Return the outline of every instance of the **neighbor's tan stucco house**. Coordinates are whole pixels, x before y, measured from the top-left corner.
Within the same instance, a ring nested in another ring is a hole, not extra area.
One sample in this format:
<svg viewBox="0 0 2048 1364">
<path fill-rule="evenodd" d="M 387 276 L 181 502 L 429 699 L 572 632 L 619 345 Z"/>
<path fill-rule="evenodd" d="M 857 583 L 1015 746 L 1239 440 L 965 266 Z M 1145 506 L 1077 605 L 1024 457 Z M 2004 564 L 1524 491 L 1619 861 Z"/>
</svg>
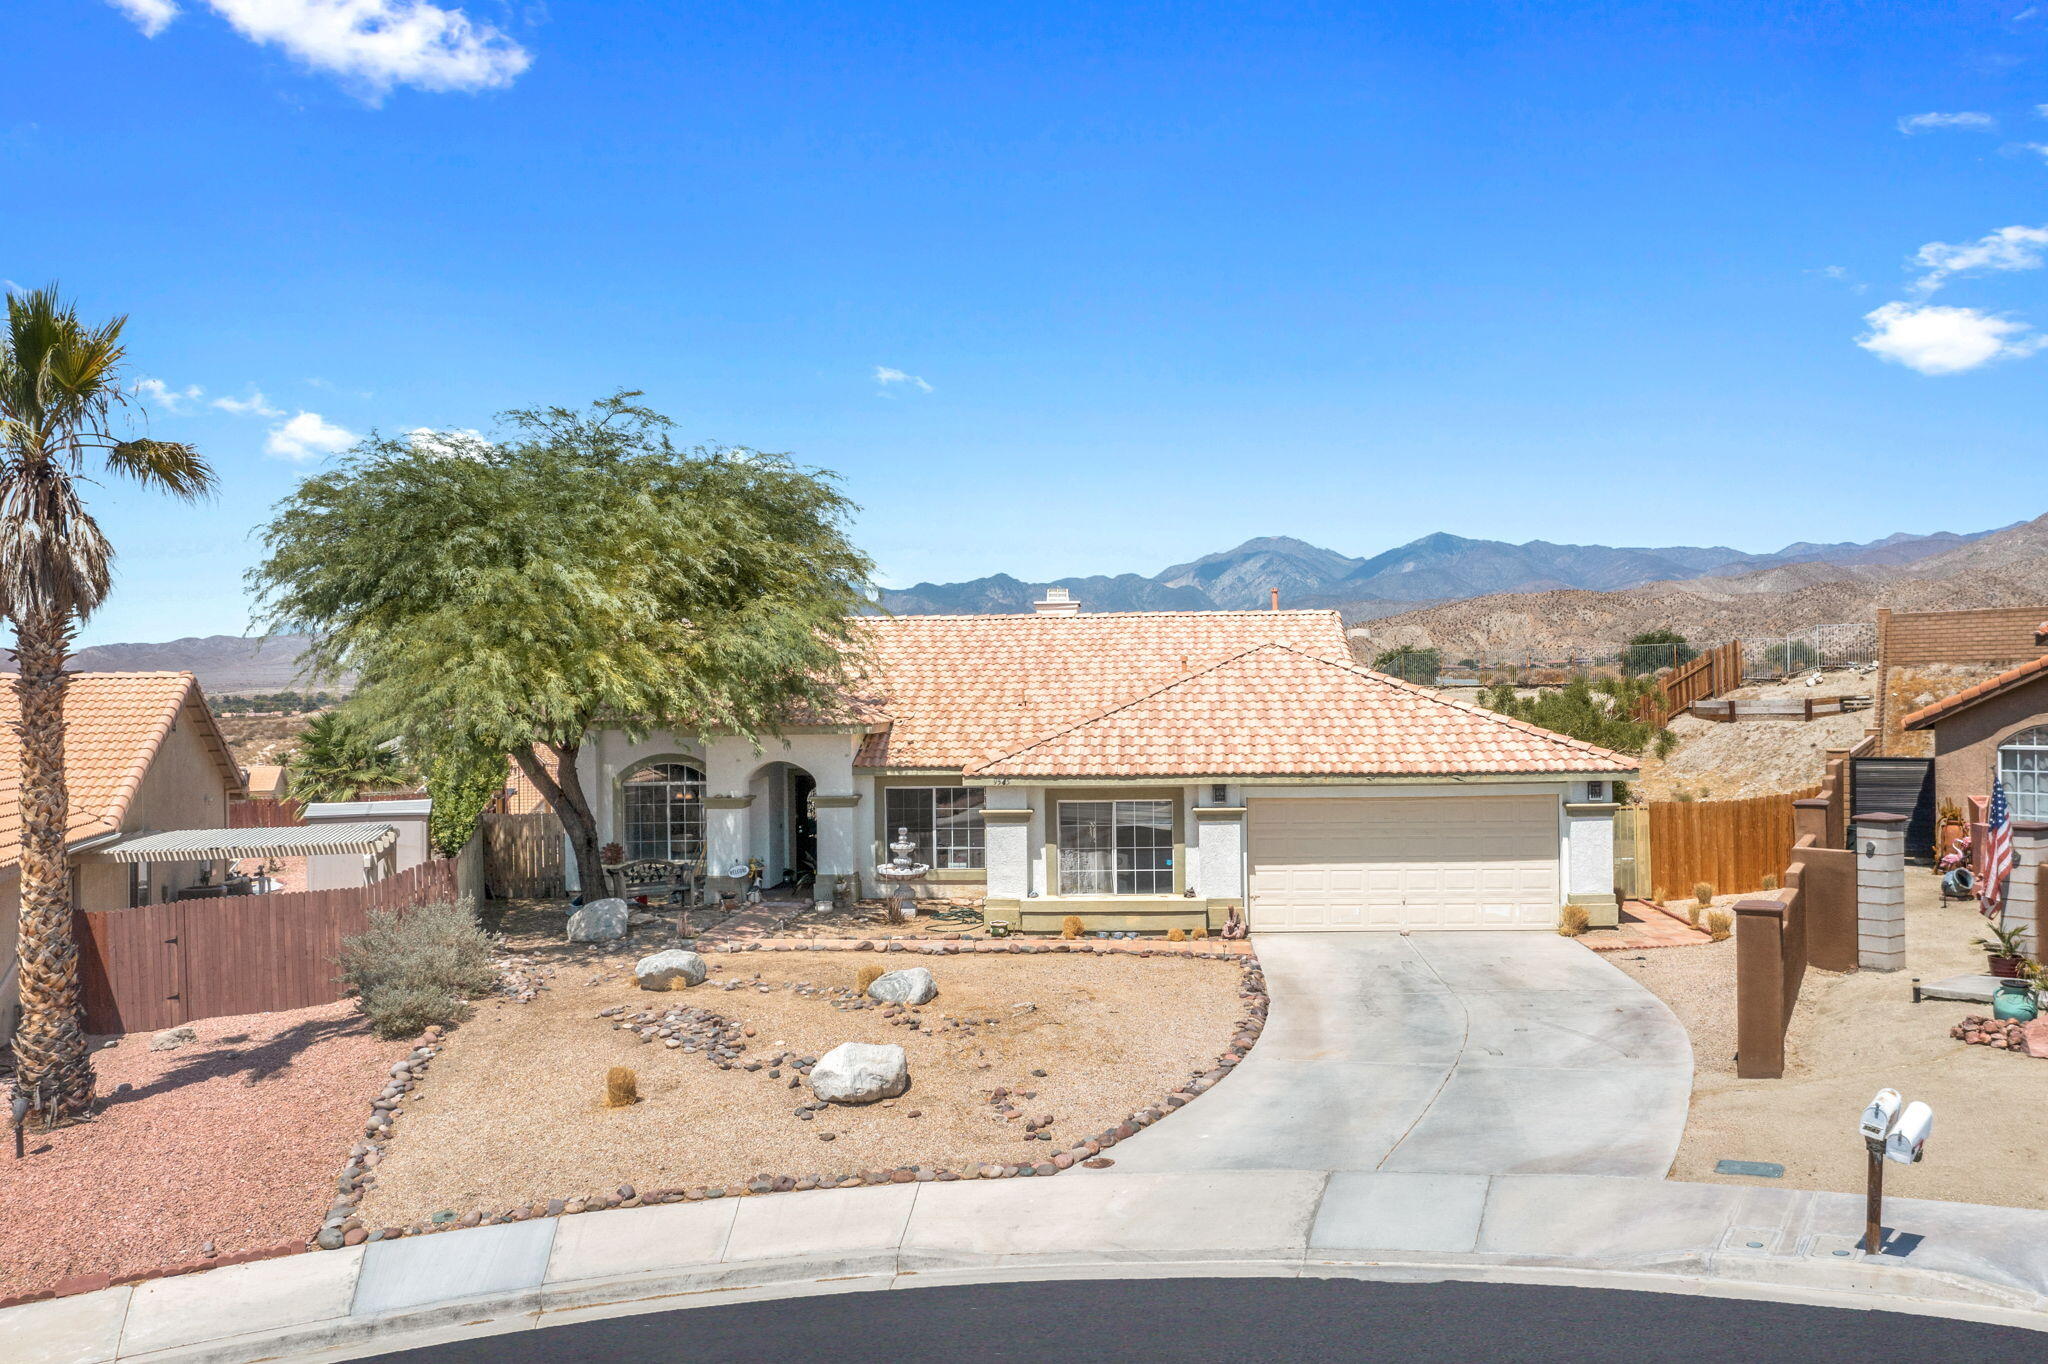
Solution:
<svg viewBox="0 0 2048 1364">
<path fill-rule="evenodd" d="M 1952 799 L 1967 812 L 1970 798 L 1988 796 L 1995 776 L 2003 782 L 2011 818 L 2017 821 L 2048 821 L 2048 657 L 2044 655 L 1903 716 L 1902 729 L 1933 734 L 1935 798 Z"/>
<path fill-rule="evenodd" d="M 716 890 L 735 865 L 758 858 L 771 886 L 792 870 L 815 866 L 821 899 L 840 878 L 856 878 L 864 895 L 881 894 L 872 872 L 897 827 L 908 828 L 931 872 L 924 894 L 985 897 L 987 915 L 1028 931 L 1054 931 L 1072 913 L 1094 928 L 1221 927 L 1232 908 L 1246 908 L 1254 931 L 1552 928 L 1564 903 L 1586 904 L 1595 922 L 1614 922 L 1611 783 L 1636 771 L 1634 760 L 1375 673 L 1355 664 L 1336 611 L 1086 612 L 1056 589 L 1030 615 L 865 617 L 861 721 L 801 729 L 762 741 L 680 733 L 597 732 L 583 747 L 579 771 L 604 833 L 634 858 L 704 859 Z"/>
<path fill-rule="evenodd" d="M 152 830 L 226 827 L 230 802 L 242 793 L 242 776 L 193 675 L 187 672 L 75 673 L 67 687 L 65 745 L 69 814 L 66 839 L 71 853 L 74 907 L 85 910 L 119 909 L 170 899 L 204 875 L 218 884 L 227 871 L 224 863 L 175 862 L 156 865 L 118 862 L 95 854 L 124 834 Z M 16 1005 L 16 941 L 19 908 L 20 778 L 18 715 L 12 675 L 0 675 L 0 1040 L 12 1035 Z"/>
</svg>

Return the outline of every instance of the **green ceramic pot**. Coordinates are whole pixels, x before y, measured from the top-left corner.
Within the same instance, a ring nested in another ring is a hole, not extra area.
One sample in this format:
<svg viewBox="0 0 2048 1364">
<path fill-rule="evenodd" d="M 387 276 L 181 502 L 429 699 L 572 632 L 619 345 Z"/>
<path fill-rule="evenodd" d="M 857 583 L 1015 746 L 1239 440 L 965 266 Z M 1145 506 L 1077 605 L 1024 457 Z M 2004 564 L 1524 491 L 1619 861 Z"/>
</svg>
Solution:
<svg viewBox="0 0 2048 1364">
<path fill-rule="evenodd" d="M 1993 1016 L 2002 1021 L 2030 1022 L 2038 1017 L 2039 1006 L 2032 988 L 2025 980 L 2007 980 L 2000 983 L 1993 999 Z"/>
</svg>

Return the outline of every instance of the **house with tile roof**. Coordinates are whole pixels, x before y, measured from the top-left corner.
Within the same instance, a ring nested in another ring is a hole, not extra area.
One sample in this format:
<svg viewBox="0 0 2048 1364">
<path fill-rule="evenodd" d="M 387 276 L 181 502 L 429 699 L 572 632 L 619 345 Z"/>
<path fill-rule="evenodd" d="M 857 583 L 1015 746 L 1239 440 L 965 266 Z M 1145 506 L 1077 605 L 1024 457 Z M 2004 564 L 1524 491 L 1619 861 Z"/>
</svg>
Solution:
<svg viewBox="0 0 2048 1364">
<path fill-rule="evenodd" d="M 1563 904 L 1584 904 L 1595 922 L 1614 922 L 1611 784 L 1636 772 L 1635 760 L 1379 674 L 1356 663 L 1334 610 L 1087 613 L 1057 588 L 1028 615 L 865 617 L 859 624 L 857 720 L 791 728 L 759 746 L 730 736 L 604 731 L 586 741 L 578 770 L 604 835 L 634 857 L 704 862 L 714 891 L 738 886 L 751 861 L 766 885 L 814 878 L 819 898 L 848 878 L 868 897 L 883 893 L 872 871 L 904 828 L 930 871 L 919 894 L 982 898 L 988 917 L 1026 932 L 1055 931 L 1070 913 L 1094 929 L 1219 928 L 1238 911 L 1256 932 L 1554 927 Z"/>
<path fill-rule="evenodd" d="M 1967 811 L 1972 797 L 1987 797 L 1995 777 L 2002 782 L 2014 821 L 2048 821 L 2048 655 L 2019 665 L 1904 715 L 1900 724 L 1905 732 L 1928 732 L 1933 738 L 1934 788 L 1936 799 L 1952 799 Z"/>
<path fill-rule="evenodd" d="M 74 906 L 82 910 L 118 909 L 170 899 L 204 878 L 217 885 L 225 878 L 225 863 L 125 863 L 103 856 L 103 850 L 138 830 L 225 828 L 230 802 L 243 792 L 242 775 L 192 673 L 184 672 L 76 673 L 68 684 L 65 706 L 65 755 L 69 802 L 67 841 L 72 857 Z M 10 676 L 0 674 L 0 1040 L 11 1035 L 15 1005 L 15 948 L 19 905 L 20 775 L 17 704 Z"/>
</svg>

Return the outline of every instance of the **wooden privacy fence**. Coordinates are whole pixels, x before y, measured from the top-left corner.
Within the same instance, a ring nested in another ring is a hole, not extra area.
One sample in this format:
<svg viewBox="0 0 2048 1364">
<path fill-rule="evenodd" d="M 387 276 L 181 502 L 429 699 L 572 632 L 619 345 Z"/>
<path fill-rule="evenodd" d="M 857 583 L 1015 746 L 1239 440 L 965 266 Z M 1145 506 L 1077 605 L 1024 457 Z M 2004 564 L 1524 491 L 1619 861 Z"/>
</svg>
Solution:
<svg viewBox="0 0 2048 1364">
<path fill-rule="evenodd" d="M 1660 680 L 1658 692 L 1641 698 L 1636 705 L 1633 715 L 1640 721 L 1661 725 L 1672 715 L 1688 708 L 1698 701 L 1708 700 L 1741 686 L 1743 673 L 1742 646 L 1740 640 L 1733 640 L 1707 651 L 1685 664 L 1678 666 Z"/>
<path fill-rule="evenodd" d="M 1747 893 L 1764 889 L 1765 878 L 1782 875 L 1794 844 L 1794 802 L 1817 794 L 1819 787 L 1802 791 L 1726 801 L 1673 801 L 1648 803 L 1636 829 L 1633 851 L 1638 885 L 1648 881 L 1650 898 L 1662 900 L 1691 895 L 1696 883 L 1712 884 L 1716 894 Z M 1645 837 L 1647 846 L 1648 873 L 1641 870 Z"/>
<path fill-rule="evenodd" d="M 231 802 L 229 806 L 229 828 L 296 827 L 304 824 L 303 807 L 299 802 L 289 799 L 250 798 Z"/>
<path fill-rule="evenodd" d="M 564 843 L 561 822 L 551 811 L 522 814 L 487 813 L 479 819 L 483 846 L 485 894 L 491 899 L 528 899 L 560 897 L 564 892 Z"/>
<path fill-rule="evenodd" d="M 205 1018 L 311 1007 L 342 998 L 336 963 L 343 939 L 366 929 L 372 909 L 404 908 L 457 894 L 455 863 L 435 858 L 372 885 L 333 890 L 187 900 L 123 910 L 78 912 L 73 918 L 80 948 L 87 1030 L 100 1034 L 154 1030 Z"/>
<path fill-rule="evenodd" d="M 1726 698 L 1693 702 L 1688 711 L 1692 716 L 1716 722 L 1737 722 L 1753 720 L 1786 720 L 1806 722 L 1819 718 L 1870 708 L 1872 699 L 1867 696 L 1831 696 L 1823 697 L 1745 699 Z"/>
</svg>

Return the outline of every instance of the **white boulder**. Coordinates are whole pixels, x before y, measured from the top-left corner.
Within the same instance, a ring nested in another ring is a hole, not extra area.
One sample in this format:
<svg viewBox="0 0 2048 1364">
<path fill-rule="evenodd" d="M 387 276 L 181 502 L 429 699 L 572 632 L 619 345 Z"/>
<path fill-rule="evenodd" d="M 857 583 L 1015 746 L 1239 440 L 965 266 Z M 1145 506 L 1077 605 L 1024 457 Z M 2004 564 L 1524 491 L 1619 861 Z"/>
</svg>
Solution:
<svg viewBox="0 0 2048 1364">
<path fill-rule="evenodd" d="M 893 1044 L 881 1045 L 849 1042 L 839 1045 L 819 1058 L 809 1077 L 810 1089 L 819 1100 L 853 1106 L 901 1096 L 910 1084 L 904 1048 Z"/>
<path fill-rule="evenodd" d="M 618 939 L 626 933 L 629 912 L 625 900 L 618 898 L 607 898 L 592 902 L 571 912 L 567 925 L 567 937 L 570 942 L 600 942 Z"/>
<path fill-rule="evenodd" d="M 681 949 L 669 949 L 641 958 L 635 965 L 636 982 L 642 990 L 665 991 L 681 989 L 702 983 L 708 977 L 708 965 L 702 956 L 695 952 Z"/>
<path fill-rule="evenodd" d="M 870 984 L 866 993 L 873 999 L 907 1005 L 923 1004 L 936 997 L 939 992 L 930 969 L 920 966 L 892 971 L 882 975 Z"/>
</svg>

